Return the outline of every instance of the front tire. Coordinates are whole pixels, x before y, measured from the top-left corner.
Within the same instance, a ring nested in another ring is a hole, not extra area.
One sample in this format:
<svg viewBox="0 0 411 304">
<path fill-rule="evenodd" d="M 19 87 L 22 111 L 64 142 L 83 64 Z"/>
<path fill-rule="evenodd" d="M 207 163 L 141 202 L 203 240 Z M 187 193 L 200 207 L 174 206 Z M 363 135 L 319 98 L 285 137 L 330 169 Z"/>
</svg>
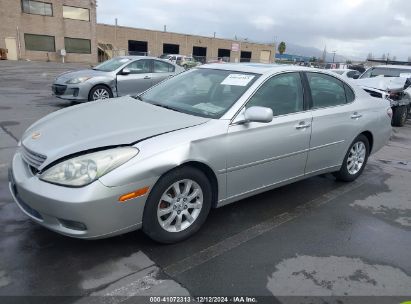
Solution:
<svg viewBox="0 0 411 304">
<path fill-rule="evenodd" d="M 143 230 L 149 237 L 158 242 L 163 243 L 173 243 L 181 241 L 189 237 L 199 230 L 205 221 L 211 208 L 212 192 L 212 188 L 209 180 L 203 172 L 193 167 L 182 167 L 171 171 L 160 178 L 150 193 L 145 206 L 143 217 Z"/>
<path fill-rule="evenodd" d="M 339 171 L 334 173 L 334 175 L 338 180 L 346 182 L 351 182 L 357 179 L 362 173 L 364 169 L 367 162 L 370 150 L 369 142 L 366 136 L 361 133 L 352 143 L 349 148 L 347 152 L 342 165 Z"/>
<path fill-rule="evenodd" d="M 404 126 L 407 119 L 408 114 L 408 110 L 407 106 L 398 106 L 393 109 L 393 112 L 392 125 L 396 127 L 400 127 Z"/>
<path fill-rule="evenodd" d="M 113 94 L 111 90 L 107 86 L 103 85 L 97 85 L 92 88 L 89 93 L 88 100 L 91 101 L 103 100 L 106 99 L 113 98 Z"/>
</svg>

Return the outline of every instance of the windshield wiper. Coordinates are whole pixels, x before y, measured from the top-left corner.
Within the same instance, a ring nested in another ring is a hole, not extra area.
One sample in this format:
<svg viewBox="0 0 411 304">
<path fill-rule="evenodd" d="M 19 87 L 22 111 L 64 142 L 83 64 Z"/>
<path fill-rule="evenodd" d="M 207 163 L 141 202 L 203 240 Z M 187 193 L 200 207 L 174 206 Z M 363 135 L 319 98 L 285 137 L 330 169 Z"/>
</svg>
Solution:
<svg viewBox="0 0 411 304">
<path fill-rule="evenodd" d="M 143 97 L 142 99 L 141 95 L 135 95 L 137 96 L 132 96 L 132 98 L 142 101 L 143 101 Z"/>
<path fill-rule="evenodd" d="M 167 109 L 178 112 L 181 112 L 177 109 L 163 104 L 155 103 L 150 103 L 153 105 Z"/>
</svg>

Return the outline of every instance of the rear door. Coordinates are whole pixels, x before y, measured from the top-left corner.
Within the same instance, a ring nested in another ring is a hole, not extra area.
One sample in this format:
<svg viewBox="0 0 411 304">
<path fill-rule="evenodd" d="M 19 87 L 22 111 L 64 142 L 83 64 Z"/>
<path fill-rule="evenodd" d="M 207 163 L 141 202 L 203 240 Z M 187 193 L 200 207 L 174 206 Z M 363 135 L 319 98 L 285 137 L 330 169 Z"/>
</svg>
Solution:
<svg viewBox="0 0 411 304">
<path fill-rule="evenodd" d="M 153 60 L 151 59 L 139 59 L 127 65 L 125 68 L 129 70 L 130 74 L 126 75 L 122 75 L 121 72 L 117 75 L 117 84 L 118 96 L 133 95 L 137 94 L 146 90 L 153 85 L 152 77 L 153 78 L 152 68 Z"/>
<path fill-rule="evenodd" d="M 361 127 L 363 112 L 356 107 L 354 91 L 349 86 L 342 81 L 334 77 L 323 73 L 311 72 L 306 74 L 306 79 L 310 88 L 312 116 L 312 131 L 310 145 L 310 149 L 306 169 L 307 174 L 313 173 L 335 167 L 340 166 L 347 151 L 348 147 L 357 135 Z"/>
<path fill-rule="evenodd" d="M 158 60 L 152 60 L 154 61 L 153 68 L 153 72 L 152 77 L 153 85 L 158 83 L 169 77 L 174 75 L 175 70 L 175 66 L 166 62 Z"/>
</svg>

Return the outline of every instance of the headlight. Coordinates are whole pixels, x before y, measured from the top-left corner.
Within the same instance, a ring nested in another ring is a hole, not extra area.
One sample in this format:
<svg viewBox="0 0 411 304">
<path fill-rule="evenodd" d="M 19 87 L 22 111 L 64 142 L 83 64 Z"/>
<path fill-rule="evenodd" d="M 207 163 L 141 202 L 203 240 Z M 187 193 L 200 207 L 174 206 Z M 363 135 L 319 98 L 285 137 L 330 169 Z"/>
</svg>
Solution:
<svg viewBox="0 0 411 304">
<path fill-rule="evenodd" d="M 92 153 L 76 157 L 62 162 L 45 171 L 40 177 L 41 180 L 48 182 L 65 186 L 72 186 L 77 187 L 84 186 L 89 184 L 128 161 L 138 154 L 139 150 L 132 147 L 121 147 Z"/>
<path fill-rule="evenodd" d="M 65 82 L 68 84 L 75 84 L 82 83 L 92 78 L 93 77 L 78 77 L 76 78 L 71 79 Z"/>
</svg>

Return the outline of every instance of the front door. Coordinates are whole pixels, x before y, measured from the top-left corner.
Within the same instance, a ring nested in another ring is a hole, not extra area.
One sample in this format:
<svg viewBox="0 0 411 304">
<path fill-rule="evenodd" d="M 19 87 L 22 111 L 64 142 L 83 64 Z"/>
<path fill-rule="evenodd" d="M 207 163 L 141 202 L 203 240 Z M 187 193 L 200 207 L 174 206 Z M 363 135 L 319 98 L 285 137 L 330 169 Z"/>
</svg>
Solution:
<svg viewBox="0 0 411 304">
<path fill-rule="evenodd" d="M 5 38 L 5 43 L 7 51 L 7 59 L 10 60 L 18 60 L 17 46 L 16 39 L 17 38 L 11 37 L 7 37 L 9 38 Z"/>
<path fill-rule="evenodd" d="M 128 69 L 130 73 L 126 75 L 119 73 L 117 76 L 117 86 L 118 96 L 135 95 L 144 91 L 151 87 L 153 84 L 152 80 L 153 76 L 152 69 L 152 59 L 141 59 L 131 63 L 127 65 L 124 69 Z"/>
<path fill-rule="evenodd" d="M 304 98 L 300 73 L 285 73 L 273 77 L 266 81 L 251 98 L 245 108 L 256 106 L 268 107 L 273 110 L 274 118 L 271 123 L 250 123 L 230 126 L 228 131 L 227 172 L 227 188 L 228 198 L 243 194 L 298 177 L 303 176 L 307 159 L 311 130 L 311 112 L 305 112 Z"/>
</svg>

